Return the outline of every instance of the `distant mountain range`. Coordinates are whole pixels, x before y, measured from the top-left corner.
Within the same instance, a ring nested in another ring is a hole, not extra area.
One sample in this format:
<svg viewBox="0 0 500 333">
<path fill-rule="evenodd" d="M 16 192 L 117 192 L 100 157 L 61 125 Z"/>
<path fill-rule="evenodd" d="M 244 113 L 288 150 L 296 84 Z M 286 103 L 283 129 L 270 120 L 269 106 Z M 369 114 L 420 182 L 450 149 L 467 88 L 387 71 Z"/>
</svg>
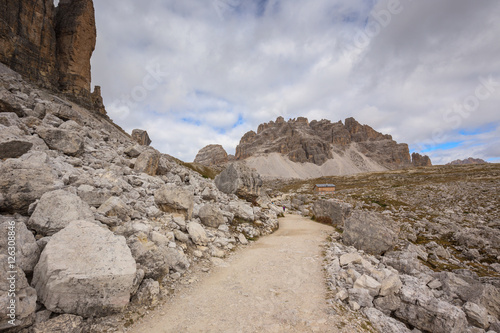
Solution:
<svg viewBox="0 0 500 333">
<path fill-rule="evenodd" d="M 458 159 L 451 162 L 445 165 L 458 165 L 477 164 L 484 164 L 489 163 L 482 159 L 469 157 L 469 158 L 462 160 Z"/>
<path fill-rule="evenodd" d="M 285 121 L 283 117 L 279 117 L 274 121 L 259 125 L 257 132 L 251 131 L 244 135 L 236 149 L 236 157 L 229 156 L 220 145 L 211 145 L 203 148 L 197 156 L 194 162 L 210 166 L 219 166 L 232 160 L 244 161 L 251 167 L 255 168 L 262 176 L 270 178 L 310 178 L 334 175 L 340 175 L 433 165 L 429 157 L 414 153 L 410 156 L 408 145 L 394 141 L 391 135 L 379 133 L 367 125 L 362 125 L 353 118 L 347 118 L 344 123 L 340 121 L 333 124 L 330 120 L 312 121 L 302 117 Z"/>
</svg>

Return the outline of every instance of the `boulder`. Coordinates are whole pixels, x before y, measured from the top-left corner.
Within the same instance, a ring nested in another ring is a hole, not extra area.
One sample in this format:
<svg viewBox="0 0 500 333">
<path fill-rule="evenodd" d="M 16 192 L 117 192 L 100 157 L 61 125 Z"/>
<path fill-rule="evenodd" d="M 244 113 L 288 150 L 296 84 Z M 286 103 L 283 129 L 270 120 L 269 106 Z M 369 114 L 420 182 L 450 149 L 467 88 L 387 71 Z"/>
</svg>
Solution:
<svg viewBox="0 0 500 333">
<path fill-rule="evenodd" d="M 96 188 L 92 186 L 88 185 L 82 185 L 78 187 L 77 192 L 78 196 L 90 206 L 98 208 L 112 196 L 109 190 Z"/>
<path fill-rule="evenodd" d="M 136 263 L 125 240 L 122 236 L 116 236 L 108 230 L 88 221 L 73 221 L 65 228 L 52 236 L 42 253 L 39 261 L 35 268 L 32 284 L 37 291 L 39 301 L 44 304 L 47 309 L 53 312 L 73 314 L 85 317 L 104 316 L 121 311 L 128 304 L 136 275 Z"/>
<path fill-rule="evenodd" d="M 186 189 L 170 184 L 163 186 L 159 189 L 155 191 L 154 196 L 156 205 L 163 211 L 169 213 L 179 213 L 184 215 L 186 219 L 191 219 L 194 206 L 194 198 L 193 194 L 190 190 Z"/>
<path fill-rule="evenodd" d="M 142 283 L 134 297 L 134 300 L 140 304 L 148 306 L 155 306 L 158 302 L 160 291 L 160 287 L 159 282 L 152 279 L 145 279 Z"/>
<path fill-rule="evenodd" d="M 227 194 L 235 194 L 241 198 L 245 199 L 248 201 L 255 201 L 261 193 L 261 190 L 263 182 L 259 174 L 251 169 L 243 163 L 237 162 L 231 164 L 215 178 L 215 184 L 219 190 Z"/>
<path fill-rule="evenodd" d="M 193 222 L 189 222 L 187 225 L 187 229 L 190 237 L 193 242 L 197 245 L 204 246 L 208 244 L 208 238 L 204 229 L 199 223 Z"/>
<path fill-rule="evenodd" d="M 72 156 L 77 156 L 83 153 L 84 149 L 84 141 L 82 137 L 77 132 L 59 129 L 50 128 L 42 127 L 37 127 L 37 133 L 44 141 L 50 149 L 57 150 L 67 155 Z"/>
<path fill-rule="evenodd" d="M 378 295 L 381 287 L 381 284 L 376 280 L 369 276 L 365 274 L 363 274 L 357 279 L 356 280 L 354 284 L 354 288 L 364 289 L 368 291 L 371 296 L 374 297 Z"/>
<path fill-rule="evenodd" d="M 141 145 L 145 146 L 149 146 L 151 143 L 152 142 L 148 135 L 147 131 L 142 130 L 138 129 L 134 129 L 131 136 L 133 140 Z"/>
<path fill-rule="evenodd" d="M 38 233 L 44 235 L 52 235 L 66 227 L 71 222 L 77 220 L 94 220 L 94 215 L 88 204 L 83 201 L 76 195 L 70 192 L 63 190 L 57 190 L 51 192 L 45 193 L 40 199 L 33 214 L 30 218 L 27 225 L 29 228 L 34 230 Z"/>
<path fill-rule="evenodd" d="M 158 245 L 147 237 L 144 233 L 139 233 L 136 235 L 130 237 L 127 241 L 133 256 L 136 261 L 145 272 L 145 278 L 149 278 L 157 280 L 160 279 L 169 274 L 170 269 L 183 274 L 190 266 L 189 262 L 186 256 L 175 249 L 164 246 Z"/>
<path fill-rule="evenodd" d="M 355 253 L 346 253 L 340 256 L 340 265 L 342 266 L 347 265 L 351 263 L 356 263 L 360 264 L 361 263 L 363 259 L 362 258 L 358 253 L 354 252 Z"/>
<path fill-rule="evenodd" d="M 459 308 L 451 304 L 435 298 L 431 290 L 426 286 L 421 284 L 417 278 L 410 277 L 406 277 L 400 293 L 402 302 L 400 307 L 395 312 L 395 316 L 405 322 L 406 322 L 420 330 L 439 333 L 457 333 L 464 332 L 468 325 L 465 313 Z"/>
<path fill-rule="evenodd" d="M 385 278 L 381 283 L 380 292 L 380 296 L 386 296 L 398 293 L 402 286 L 402 283 L 398 275 L 394 274 L 393 274 Z"/>
<path fill-rule="evenodd" d="M 134 171 L 139 172 L 145 173 L 151 176 L 156 176 L 161 154 L 157 150 L 150 148 L 141 153 L 137 158 L 134 167 Z"/>
<path fill-rule="evenodd" d="M 329 218 L 334 226 L 344 227 L 344 220 L 347 218 L 351 211 L 352 207 L 350 204 L 345 203 L 331 199 L 328 200 L 323 199 L 319 200 L 316 200 L 313 205 L 312 210 L 313 215 L 317 219 L 324 217 Z"/>
<path fill-rule="evenodd" d="M 98 209 L 97 212 L 102 214 L 107 217 L 116 217 L 124 222 L 131 221 L 131 215 L 133 214 L 133 210 L 118 197 L 111 197 L 103 203 Z"/>
<path fill-rule="evenodd" d="M 20 267 L 11 267 L 8 261 L 7 251 L 3 251 L 0 255 L 0 331 L 13 327 L 22 328 L 31 325 L 33 322 L 35 314 L 37 297 L 35 289 L 30 286 L 23 271 Z M 8 322 L 12 319 L 10 305 L 11 307 L 11 300 L 15 300 L 15 310 L 11 310 L 15 315 L 15 319 L 14 326 Z M 12 293 L 11 282 L 15 283 L 15 296 L 13 299 L 8 295 Z"/>
<path fill-rule="evenodd" d="M 0 160 L 8 158 L 17 158 L 25 154 L 30 151 L 33 146 L 33 143 L 27 140 L 27 137 L 25 137 L 20 129 L 16 127 L 6 127 L 0 124 Z"/>
<path fill-rule="evenodd" d="M 0 235 L 8 235 L 9 227 L 12 228 L 16 235 L 16 265 L 26 273 L 30 275 L 39 259 L 40 254 L 40 250 L 33 234 L 29 231 L 24 223 L 7 219 L 3 222 L 0 222 Z M 7 237 L 0 237 L 0 253 L 7 253 L 8 243 Z"/>
<path fill-rule="evenodd" d="M 70 314 L 63 314 L 56 317 L 40 323 L 35 324 L 30 328 L 30 332 L 35 333 L 45 333 L 49 332 L 54 333 L 84 333 L 85 329 L 83 319 L 82 317 Z"/>
<path fill-rule="evenodd" d="M 469 323 L 480 328 L 487 329 L 489 325 L 488 316 L 488 311 L 483 307 L 477 304 L 470 302 L 464 304 L 463 308 L 466 314 Z"/>
<path fill-rule="evenodd" d="M 387 315 L 389 315 L 394 311 L 398 309 L 401 305 L 401 301 L 400 298 L 393 294 L 388 295 L 390 296 L 380 297 L 379 297 L 373 301 L 376 308 L 381 311 Z"/>
<path fill-rule="evenodd" d="M 198 214 L 201 221 L 204 225 L 209 227 L 216 228 L 225 223 L 224 217 L 221 211 L 217 206 L 210 204 L 205 204 L 205 205 L 201 207 Z"/>
<path fill-rule="evenodd" d="M 376 255 L 379 255 L 384 253 L 391 249 L 397 242 L 399 231 L 399 227 L 393 220 L 386 216 L 374 212 L 355 210 L 345 222 L 343 237 L 343 241 L 347 245 L 353 246 L 360 250 Z"/>
<path fill-rule="evenodd" d="M 373 296 L 371 296 L 368 290 L 359 288 L 353 288 L 348 290 L 349 296 L 349 301 L 351 302 L 355 302 L 361 306 L 362 307 L 373 307 Z"/>
<path fill-rule="evenodd" d="M 393 318 L 386 315 L 380 311 L 374 308 L 366 308 L 362 311 L 370 321 L 375 328 L 380 332 L 387 333 L 411 333 L 411 331 L 402 323 Z"/>
<path fill-rule="evenodd" d="M 229 212 L 233 213 L 235 217 L 244 220 L 244 221 L 253 222 L 255 219 L 253 208 L 248 204 L 240 201 L 233 201 L 229 203 Z"/>
<path fill-rule="evenodd" d="M 63 182 L 59 180 L 56 171 L 50 166 L 48 155 L 43 152 L 31 152 L 17 159 L 8 159 L 4 162 L 0 164 L 0 189 L 0 211 L 11 213 L 20 213 L 27 216 L 29 206 L 47 192 L 52 191 L 63 186 Z"/>
<path fill-rule="evenodd" d="M 228 161 L 228 154 L 221 145 L 208 145 L 200 150 L 197 154 L 195 158 L 194 163 L 198 163 L 208 167 L 214 166 L 219 167 L 227 163 Z"/>
</svg>

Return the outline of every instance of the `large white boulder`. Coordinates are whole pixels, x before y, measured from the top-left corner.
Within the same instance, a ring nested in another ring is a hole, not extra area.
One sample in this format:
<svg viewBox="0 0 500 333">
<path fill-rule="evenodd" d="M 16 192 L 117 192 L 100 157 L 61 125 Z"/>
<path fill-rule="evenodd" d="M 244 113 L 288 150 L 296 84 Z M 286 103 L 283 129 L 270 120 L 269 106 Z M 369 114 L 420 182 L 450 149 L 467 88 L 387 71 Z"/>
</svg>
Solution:
<svg viewBox="0 0 500 333">
<path fill-rule="evenodd" d="M 128 304 L 136 275 L 136 263 L 127 245 L 124 237 L 115 235 L 108 230 L 88 221 L 73 221 L 64 229 L 52 236 L 42 253 L 39 261 L 35 268 L 32 284 L 37 291 L 39 301 L 44 304 L 47 309 L 53 312 L 75 314 L 83 317 L 102 316 L 120 311 Z"/>
<path fill-rule="evenodd" d="M 176 186 L 172 184 L 168 184 L 163 186 L 155 192 L 154 196 L 156 205 L 163 211 L 169 213 L 180 213 L 184 215 L 187 219 L 191 219 L 194 206 L 194 197 L 192 191 Z"/>
<path fill-rule="evenodd" d="M 34 212 L 28 222 L 27 226 L 32 229 L 43 235 L 51 235 L 65 228 L 71 221 L 80 220 L 94 220 L 94 215 L 90 208 L 91 207 L 76 195 L 70 192 L 63 190 L 55 190 L 57 191 L 48 192 L 43 195 L 38 203 Z"/>
</svg>

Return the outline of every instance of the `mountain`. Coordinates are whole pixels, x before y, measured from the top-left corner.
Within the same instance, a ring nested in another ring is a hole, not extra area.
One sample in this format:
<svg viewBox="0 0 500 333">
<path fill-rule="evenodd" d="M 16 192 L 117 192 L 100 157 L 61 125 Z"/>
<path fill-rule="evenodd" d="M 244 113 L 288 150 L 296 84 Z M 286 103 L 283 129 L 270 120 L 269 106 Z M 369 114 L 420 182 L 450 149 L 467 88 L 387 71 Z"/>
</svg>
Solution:
<svg viewBox="0 0 500 333">
<path fill-rule="evenodd" d="M 279 117 L 274 121 L 259 125 L 257 132 L 251 131 L 244 135 L 236 149 L 236 160 L 243 160 L 250 166 L 256 169 L 262 176 L 272 178 L 313 178 L 332 175 L 344 175 L 365 172 L 389 170 L 418 166 L 427 166 L 432 165 L 428 157 L 413 153 L 413 161 L 410 155 L 408 145 L 394 141 L 391 135 L 379 133 L 370 126 L 361 124 L 353 118 L 347 118 L 343 124 L 341 121 L 334 123 L 328 120 L 313 121 L 309 122 L 307 118 L 302 117 L 285 121 L 283 117 Z"/>
<path fill-rule="evenodd" d="M 458 159 L 446 164 L 447 165 L 459 165 L 476 164 L 484 164 L 489 163 L 482 159 L 478 159 L 470 157 L 469 158 L 462 160 Z"/>
<path fill-rule="evenodd" d="M 96 44 L 96 30 L 94 8 L 92 0 L 61 0 L 56 8 L 53 0 L 4 0 L 0 5 L 0 61 L 21 75 L 27 80 L 50 90 L 62 93 L 67 98 L 87 108 L 105 115 L 99 86 L 91 94 L 91 69 L 90 60 Z"/>
</svg>

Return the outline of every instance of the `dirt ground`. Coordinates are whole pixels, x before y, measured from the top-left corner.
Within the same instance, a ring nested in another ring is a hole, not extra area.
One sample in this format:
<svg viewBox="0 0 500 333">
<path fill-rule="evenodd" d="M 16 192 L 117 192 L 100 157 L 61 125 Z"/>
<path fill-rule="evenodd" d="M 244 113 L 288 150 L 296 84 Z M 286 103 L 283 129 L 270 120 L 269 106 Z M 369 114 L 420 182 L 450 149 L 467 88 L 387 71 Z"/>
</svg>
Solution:
<svg viewBox="0 0 500 333">
<path fill-rule="evenodd" d="M 197 282 L 193 286 L 182 291 L 152 312 L 131 328 L 129 332 L 282 332 L 356 332 L 344 315 L 340 321 L 340 317 L 326 302 L 326 291 L 322 266 L 322 245 L 332 228 L 298 216 L 289 215 L 280 220 L 280 229 L 274 234 L 264 237 L 220 263 L 218 267 Z"/>
</svg>

